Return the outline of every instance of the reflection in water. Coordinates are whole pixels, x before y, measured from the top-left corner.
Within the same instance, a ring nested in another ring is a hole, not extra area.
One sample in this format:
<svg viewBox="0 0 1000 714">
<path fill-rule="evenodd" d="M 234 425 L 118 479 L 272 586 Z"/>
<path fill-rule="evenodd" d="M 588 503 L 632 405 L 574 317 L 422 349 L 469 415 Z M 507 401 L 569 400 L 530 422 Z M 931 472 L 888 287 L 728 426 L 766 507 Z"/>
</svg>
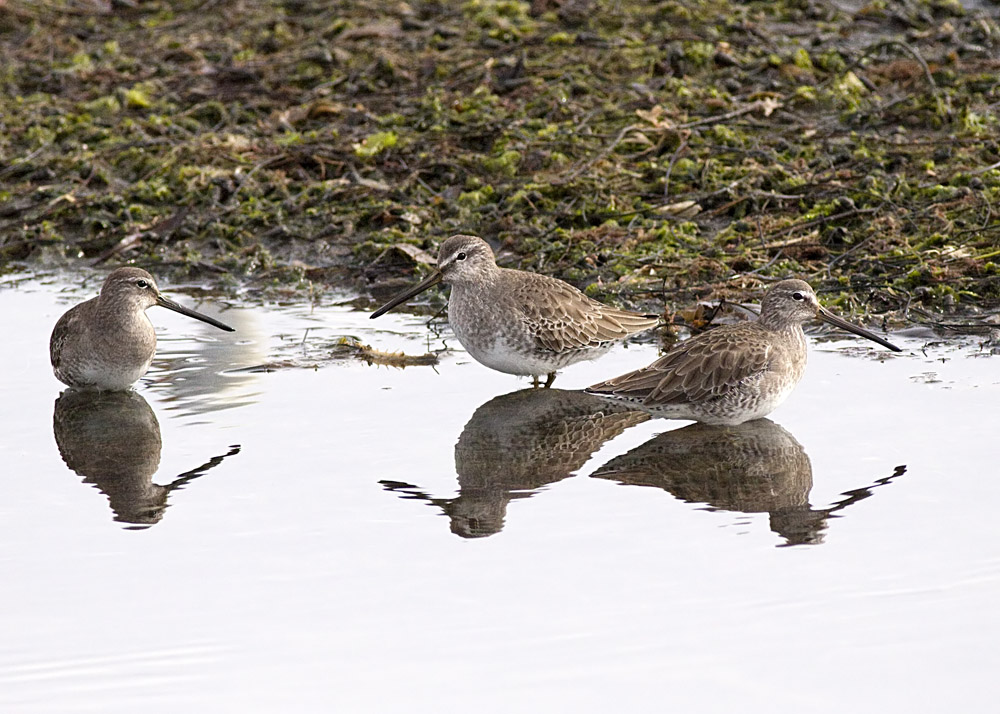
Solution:
<svg viewBox="0 0 1000 714">
<path fill-rule="evenodd" d="M 631 426 L 649 419 L 648 414 L 580 392 L 551 389 L 525 389 L 495 398 L 479 407 L 465 427 L 454 449 L 460 494 L 450 499 L 436 499 L 406 483 L 381 481 L 387 490 L 399 492 L 403 497 L 424 500 L 441 508 L 450 519 L 452 532 L 467 538 L 489 536 L 502 530 L 508 502 L 513 499 L 530 497 L 536 489 L 565 478 L 581 467 L 602 444 Z"/>
<path fill-rule="evenodd" d="M 769 513 L 771 530 L 782 536 L 788 545 L 821 543 L 827 519 L 846 507 L 871 495 L 873 489 L 885 484 L 905 472 L 905 466 L 897 467 L 894 473 L 866 487 L 845 493 L 845 498 L 824 509 L 813 509 L 808 500 L 813 481 L 810 461 L 803 448 L 789 432 L 767 419 L 760 419 L 729 427 L 696 424 L 663 433 L 625 454 L 613 459 L 592 475 L 630 485 L 651 486 L 664 489 L 683 501 L 707 504 L 710 508 L 747 513 Z"/>
<path fill-rule="evenodd" d="M 107 496 L 117 521 L 145 528 L 153 525 L 161 520 L 170 493 L 202 475 L 225 458 L 239 452 L 239 447 L 232 447 L 229 452 L 177 477 L 166 486 L 153 483 L 152 478 L 160 463 L 161 441 L 159 425 L 154 413 L 144 398 L 134 391 L 101 393 L 68 389 L 56 400 L 53 420 L 54 436 L 66 465 Z"/>
<path fill-rule="evenodd" d="M 266 359 L 267 336 L 262 334 L 253 310 L 229 310 L 222 315 L 213 310 L 213 304 L 198 305 L 198 309 L 228 322 L 237 330 L 234 338 L 211 333 L 211 327 L 200 331 L 197 338 L 192 338 L 190 332 L 175 335 L 166 330 L 160 337 L 156 357 L 151 371 L 142 382 L 160 394 L 160 400 L 170 410 L 186 414 L 202 414 L 244 406 L 255 402 L 259 394 L 258 375 L 240 370 L 248 365 L 258 364 Z"/>
</svg>

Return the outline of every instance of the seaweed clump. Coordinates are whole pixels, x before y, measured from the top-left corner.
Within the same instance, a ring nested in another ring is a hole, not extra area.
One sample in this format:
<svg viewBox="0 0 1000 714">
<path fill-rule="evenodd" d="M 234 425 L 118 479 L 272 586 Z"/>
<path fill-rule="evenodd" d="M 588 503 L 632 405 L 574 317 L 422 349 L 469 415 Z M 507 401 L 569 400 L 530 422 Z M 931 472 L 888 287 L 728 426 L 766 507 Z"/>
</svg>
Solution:
<svg viewBox="0 0 1000 714">
<path fill-rule="evenodd" d="M 507 264 L 560 277 L 582 287 L 633 303 L 666 301 L 668 310 L 703 297 L 737 297 L 773 278 L 794 274 L 808 279 L 843 311 L 904 316 L 912 309 L 988 310 L 1000 302 L 999 148 L 995 107 L 1000 97 L 998 13 L 935 0 L 828 6 L 807 1 L 483 0 L 458 1 L 187 0 L 134 3 L 93 0 L 7 1 L 0 10 L 0 264 L 45 260 L 135 261 L 231 283 L 299 289 L 334 283 L 365 291 L 372 282 L 419 269 L 419 261 L 385 260 L 387 247 L 406 243 L 421 253 L 452 232 L 475 232 L 499 247 Z"/>
</svg>

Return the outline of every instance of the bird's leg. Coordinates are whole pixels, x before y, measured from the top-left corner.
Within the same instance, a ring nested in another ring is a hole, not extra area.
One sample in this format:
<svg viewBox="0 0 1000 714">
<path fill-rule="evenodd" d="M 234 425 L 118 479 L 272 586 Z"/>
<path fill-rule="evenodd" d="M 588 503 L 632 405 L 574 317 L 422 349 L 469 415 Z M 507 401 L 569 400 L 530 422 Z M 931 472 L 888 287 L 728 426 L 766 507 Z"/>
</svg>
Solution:
<svg viewBox="0 0 1000 714">
<path fill-rule="evenodd" d="M 548 373 L 544 388 L 549 389 L 555 380 L 556 376 L 556 372 Z"/>
<path fill-rule="evenodd" d="M 539 379 L 538 375 L 532 375 L 532 388 L 537 388 L 540 386 Z"/>
</svg>

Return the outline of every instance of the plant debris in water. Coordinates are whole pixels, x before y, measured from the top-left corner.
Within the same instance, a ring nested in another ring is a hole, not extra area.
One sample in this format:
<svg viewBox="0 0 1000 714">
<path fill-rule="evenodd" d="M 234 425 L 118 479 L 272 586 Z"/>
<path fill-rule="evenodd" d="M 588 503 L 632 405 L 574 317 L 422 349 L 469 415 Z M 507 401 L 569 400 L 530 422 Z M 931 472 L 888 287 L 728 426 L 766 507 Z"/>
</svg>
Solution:
<svg viewBox="0 0 1000 714">
<path fill-rule="evenodd" d="M 607 0 L 391 0 L 146 0 L 8 0 L 0 6 L 0 265 L 82 258 L 113 265 L 128 261 L 258 289 L 347 285 L 363 292 L 388 277 L 410 279 L 439 240 L 455 232 L 478 233 L 498 247 L 505 265 L 558 276 L 606 300 L 676 309 L 699 299 L 743 299 L 772 279 L 793 274 L 807 279 L 841 312 L 933 321 L 943 313 L 982 314 L 1000 303 L 1000 147 L 996 111 L 1000 96 L 1000 29 L 997 6 L 942 0 L 880 0 L 876 2 Z M 386 250 L 398 244 L 413 245 L 413 253 Z"/>
<path fill-rule="evenodd" d="M 317 369 L 329 363 L 356 360 L 364 361 L 369 365 L 387 366 L 402 369 L 413 366 L 436 366 L 439 361 L 439 355 L 434 353 L 425 353 L 421 355 L 413 355 L 400 351 L 388 351 L 377 349 L 352 336 L 341 336 L 330 342 L 313 339 L 309 339 L 307 334 L 301 341 L 287 342 L 277 350 L 279 354 L 289 354 L 289 356 L 233 371 L 240 372 L 268 372 L 291 368 Z"/>
</svg>

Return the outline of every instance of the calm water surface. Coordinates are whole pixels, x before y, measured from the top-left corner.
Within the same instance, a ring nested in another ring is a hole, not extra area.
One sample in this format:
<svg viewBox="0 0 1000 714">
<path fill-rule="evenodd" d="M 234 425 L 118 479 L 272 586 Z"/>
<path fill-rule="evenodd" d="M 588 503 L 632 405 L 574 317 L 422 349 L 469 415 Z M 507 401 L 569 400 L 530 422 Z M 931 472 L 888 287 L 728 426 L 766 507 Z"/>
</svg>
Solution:
<svg viewBox="0 0 1000 714">
<path fill-rule="evenodd" d="M 996 711 L 1000 575 L 996 433 L 1000 363 L 974 340 L 945 343 L 901 336 L 902 356 L 851 340 L 814 343 L 810 366 L 796 393 L 770 418 L 727 433 L 615 409 L 569 391 L 653 361 L 654 345 L 633 345 L 563 372 L 552 391 L 524 391 L 528 383 L 471 362 L 445 330 L 436 336 L 419 317 L 390 314 L 376 321 L 329 296 L 319 304 L 225 307 L 199 301 L 197 291 L 165 291 L 237 327 L 232 336 L 161 309 L 148 311 L 161 337 L 158 359 L 135 393 L 104 404 L 79 404 L 50 373 L 46 341 L 59 314 L 100 287 L 68 276 L 7 277 L 0 286 L 4 403 L 0 458 L 0 712 L 353 711 L 480 711 L 887 712 Z M 395 368 L 329 358 L 344 335 L 381 349 L 418 354 L 448 348 L 437 367 Z"/>
</svg>

